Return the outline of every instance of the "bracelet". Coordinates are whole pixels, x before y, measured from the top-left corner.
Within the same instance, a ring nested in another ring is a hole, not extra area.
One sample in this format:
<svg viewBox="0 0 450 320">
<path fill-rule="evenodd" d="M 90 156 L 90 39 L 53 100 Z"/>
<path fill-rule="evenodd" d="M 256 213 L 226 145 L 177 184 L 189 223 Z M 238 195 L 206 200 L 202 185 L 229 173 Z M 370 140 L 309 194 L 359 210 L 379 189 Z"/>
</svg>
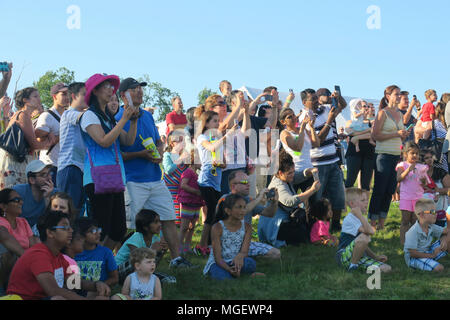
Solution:
<svg viewBox="0 0 450 320">
<path fill-rule="evenodd" d="M 329 126 L 327 127 L 332 128 L 331 125 L 330 125 L 327 123 L 325 123 L 325 126 Z"/>
<path fill-rule="evenodd" d="M 286 100 L 286 103 L 291 104 L 292 102 L 292 100 Z"/>
</svg>

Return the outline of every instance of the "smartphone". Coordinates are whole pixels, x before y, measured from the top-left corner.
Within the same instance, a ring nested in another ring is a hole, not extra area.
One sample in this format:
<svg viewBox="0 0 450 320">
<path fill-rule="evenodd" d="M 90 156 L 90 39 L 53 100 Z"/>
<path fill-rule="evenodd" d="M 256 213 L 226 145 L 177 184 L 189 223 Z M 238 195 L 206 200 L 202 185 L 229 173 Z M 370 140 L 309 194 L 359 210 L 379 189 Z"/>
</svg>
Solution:
<svg viewBox="0 0 450 320">
<path fill-rule="evenodd" d="M 239 123 L 238 119 L 234 119 L 234 125 L 236 125 L 239 129 Z"/>
<path fill-rule="evenodd" d="M 339 95 L 340 97 L 341 95 L 341 93 L 340 86 L 336 85 L 335 86 L 334 88 L 335 90 Z"/>
<path fill-rule="evenodd" d="M 9 72 L 9 66 L 7 62 L 0 62 L 0 71 L 3 72 Z"/>
<path fill-rule="evenodd" d="M 292 93 L 293 93 L 293 89 L 289 89 L 289 92 Z"/>
<path fill-rule="evenodd" d="M 417 96 L 415 95 L 413 95 L 413 98 L 417 100 Z"/>
<path fill-rule="evenodd" d="M 314 114 L 312 110 L 308 110 L 308 116 L 311 120 L 312 119 L 314 118 Z"/>
<path fill-rule="evenodd" d="M 249 100 L 248 97 L 247 92 L 243 92 L 244 96 L 244 98 L 247 102 Z"/>
<path fill-rule="evenodd" d="M 264 98 L 265 96 L 265 101 L 273 101 L 273 96 L 271 95 L 265 95 Z"/>
<path fill-rule="evenodd" d="M 129 92 L 127 90 L 125 93 L 125 96 L 129 104 L 133 104 L 133 101 Z"/>
</svg>

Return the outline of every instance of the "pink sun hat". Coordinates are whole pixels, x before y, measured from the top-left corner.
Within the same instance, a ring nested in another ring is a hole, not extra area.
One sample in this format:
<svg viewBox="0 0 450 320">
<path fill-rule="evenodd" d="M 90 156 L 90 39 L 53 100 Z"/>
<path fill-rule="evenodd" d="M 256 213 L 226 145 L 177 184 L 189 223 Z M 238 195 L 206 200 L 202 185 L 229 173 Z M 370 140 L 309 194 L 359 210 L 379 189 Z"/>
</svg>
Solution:
<svg viewBox="0 0 450 320">
<path fill-rule="evenodd" d="M 85 99 L 86 104 L 89 106 L 89 103 L 92 91 L 100 84 L 105 81 L 110 81 L 114 88 L 114 94 L 116 93 L 118 89 L 120 84 L 120 80 L 118 76 L 114 75 L 100 74 L 95 74 L 89 78 L 85 83 L 86 92 Z"/>
</svg>

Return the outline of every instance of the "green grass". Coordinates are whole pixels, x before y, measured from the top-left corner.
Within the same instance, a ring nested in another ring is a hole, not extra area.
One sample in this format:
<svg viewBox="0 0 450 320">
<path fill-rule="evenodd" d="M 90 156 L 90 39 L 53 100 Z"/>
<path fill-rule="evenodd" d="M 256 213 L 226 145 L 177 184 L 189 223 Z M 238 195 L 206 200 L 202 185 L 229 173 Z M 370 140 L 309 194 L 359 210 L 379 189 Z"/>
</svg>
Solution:
<svg viewBox="0 0 450 320">
<path fill-rule="evenodd" d="M 243 276 L 238 279 L 220 282 L 204 277 L 202 271 L 207 259 L 191 255 L 186 258 L 200 267 L 192 270 L 172 270 L 168 269 L 169 255 L 165 256 L 158 267 L 159 271 L 168 273 L 177 277 L 177 284 L 163 284 L 163 299 L 192 300 L 227 300 L 231 299 L 244 300 L 285 300 L 308 299 L 321 300 L 362 299 L 366 300 L 387 299 L 447 299 L 450 288 L 450 258 L 444 257 L 441 262 L 446 269 L 443 273 L 437 274 L 412 270 L 408 269 L 404 261 L 403 251 L 399 240 L 400 214 L 398 204 L 392 203 L 385 230 L 377 232 L 370 245 L 374 252 L 387 255 L 393 270 L 390 274 L 381 274 L 381 290 L 369 290 L 366 283 L 370 275 L 362 269 L 350 274 L 338 266 L 334 258 L 336 249 L 305 244 L 297 247 L 281 248 L 282 256 L 280 260 L 272 261 L 256 257 L 257 271 L 265 273 L 266 277 L 253 279 L 248 276 Z M 201 226 L 197 226 L 194 237 L 194 243 L 198 243 L 201 233 Z"/>
</svg>

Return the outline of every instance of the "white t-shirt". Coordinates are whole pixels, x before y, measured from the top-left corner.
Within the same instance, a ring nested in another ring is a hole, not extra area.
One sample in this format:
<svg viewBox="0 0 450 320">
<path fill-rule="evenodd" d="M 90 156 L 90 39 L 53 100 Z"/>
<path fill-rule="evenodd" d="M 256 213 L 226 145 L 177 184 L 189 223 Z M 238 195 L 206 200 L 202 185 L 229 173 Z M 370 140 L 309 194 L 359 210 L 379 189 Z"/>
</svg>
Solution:
<svg viewBox="0 0 450 320">
<path fill-rule="evenodd" d="M 83 131 L 87 133 L 87 127 L 94 124 L 101 125 L 100 119 L 98 117 L 95 113 L 89 110 L 85 112 L 85 113 L 82 117 L 80 123 L 80 125 Z"/>
<path fill-rule="evenodd" d="M 288 153 L 292 156 L 295 166 L 295 171 L 298 172 L 302 172 L 306 169 L 314 167 L 313 166 L 311 162 L 310 152 L 311 148 L 311 142 L 307 133 L 305 131 L 304 142 L 300 155 L 293 150 L 289 148 L 287 144 L 282 143 L 283 147 L 286 151 Z M 289 134 L 294 138 L 298 137 L 300 135 L 288 131 Z"/>
<path fill-rule="evenodd" d="M 48 112 L 43 112 L 39 117 L 36 124 L 36 130 L 38 129 L 46 132 L 54 134 L 55 136 L 59 136 L 60 124 L 56 118 Z M 46 164 L 52 165 L 56 167 L 58 166 L 58 159 L 60 147 L 58 142 L 52 149 L 48 156 L 47 154 L 47 150 L 42 150 L 40 153 L 39 159 Z M 59 114 L 55 107 L 49 109 L 57 115 L 61 117 L 61 114 Z"/>
<path fill-rule="evenodd" d="M 359 231 L 358 232 L 359 229 L 362 225 L 361 221 L 353 214 L 352 213 L 348 213 L 346 217 L 345 217 L 343 221 L 341 233 L 346 233 L 355 236 L 357 235 Z"/>
</svg>

